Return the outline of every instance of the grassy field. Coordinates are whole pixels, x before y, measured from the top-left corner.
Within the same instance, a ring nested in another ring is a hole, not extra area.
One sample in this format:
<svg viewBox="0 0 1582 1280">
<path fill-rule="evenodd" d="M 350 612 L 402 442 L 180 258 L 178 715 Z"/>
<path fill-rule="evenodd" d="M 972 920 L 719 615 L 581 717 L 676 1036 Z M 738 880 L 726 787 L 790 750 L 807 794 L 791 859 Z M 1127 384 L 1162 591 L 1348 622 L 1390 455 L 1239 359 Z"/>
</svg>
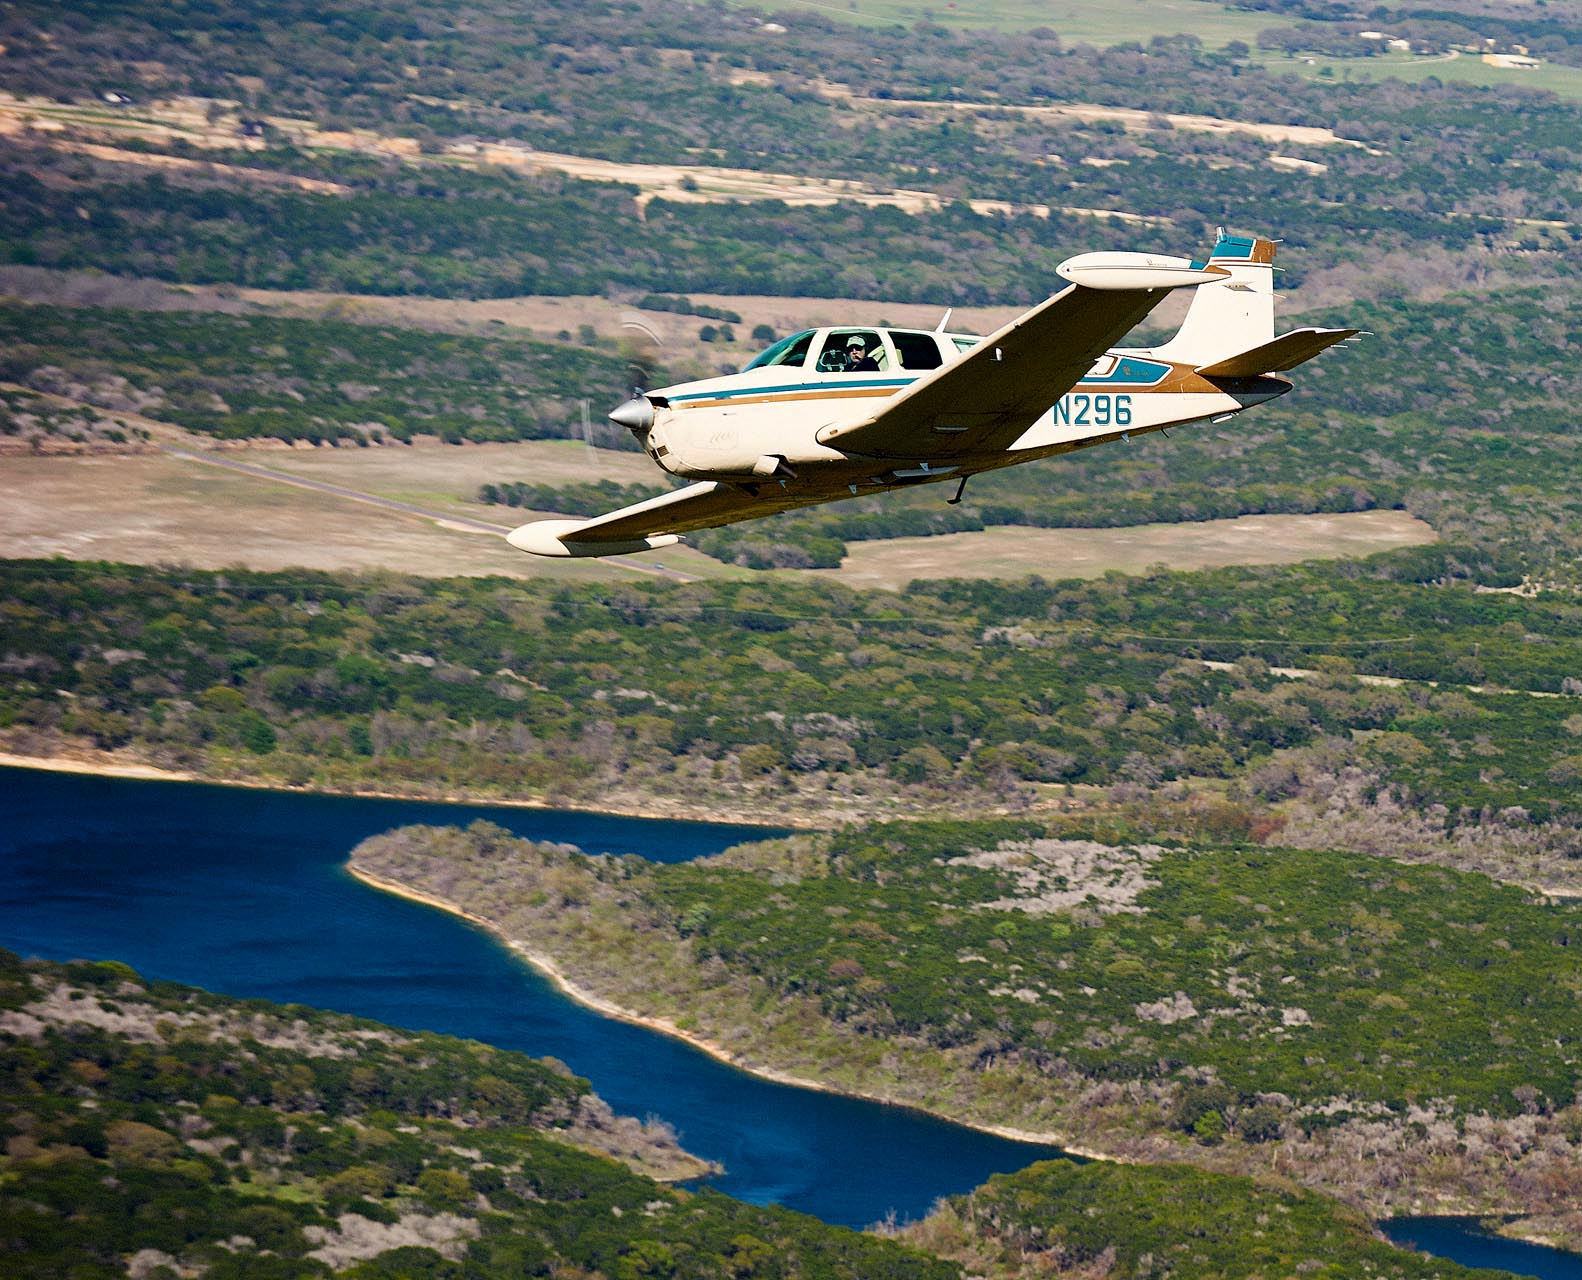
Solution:
<svg viewBox="0 0 1582 1280">
<path fill-rule="evenodd" d="M 1048 26 L 1068 44 L 1089 44 L 1102 49 L 1131 41 L 1146 42 L 1156 36 L 1194 34 L 1210 49 L 1240 40 L 1257 51 L 1257 34 L 1265 28 L 1288 25 L 1290 20 L 1271 12 L 1235 11 L 1208 0 L 1171 0 L 1164 4 L 1142 0 L 963 0 L 929 3 L 924 0 L 783 0 L 778 10 L 807 10 L 869 26 L 912 25 L 925 21 L 966 29 L 1019 31 Z M 1310 79 L 1377 81 L 1392 78 L 1415 84 L 1431 77 L 1486 87 L 1515 84 L 1556 93 L 1564 98 L 1582 99 L 1582 69 L 1547 63 L 1533 71 L 1496 68 L 1467 53 L 1424 57 L 1400 55 L 1337 59 L 1320 55 L 1289 56 L 1255 52 L 1252 59 L 1274 72 L 1289 72 Z"/>
<path fill-rule="evenodd" d="M 484 482 L 570 483 L 608 477 L 621 483 L 653 482 L 655 471 L 645 458 L 559 441 L 453 447 L 233 451 L 225 455 L 283 474 L 421 507 L 439 521 L 168 455 L 10 458 L 0 470 L 0 555 L 257 568 L 388 569 L 433 576 L 498 574 L 521 579 L 625 579 L 653 568 L 710 578 L 751 576 L 752 571 L 721 564 L 686 546 L 623 561 L 547 560 L 521 554 L 490 534 L 445 525 L 443 516 L 465 517 L 504 527 L 535 518 L 532 512 L 476 504 L 469 499 Z M 1397 511 L 1343 515 L 1245 517 L 1239 520 L 1101 530 L 997 528 L 975 533 L 854 544 L 841 570 L 817 571 L 855 587 L 897 589 L 915 577 L 1097 576 L 1112 569 L 1136 573 L 1155 563 L 1181 569 L 1364 554 L 1434 540 L 1429 527 Z"/>
<path fill-rule="evenodd" d="M 1314 54 L 1294 57 L 1265 55 L 1262 62 L 1272 73 L 1289 72 L 1309 79 L 1322 78 L 1338 81 L 1380 81 L 1392 78 L 1414 85 L 1430 78 L 1485 87 L 1515 86 L 1548 91 L 1565 98 L 1582 100 L 1582 68 L 1546 63 L 1534 70 L 1505 69 L 1485 64 L 1479 57 L 1465 53 L 1427 57 L 1396 54 L 1362 58 L 1337 59 Z"/>
<path fill-rule="evenodd" d="M 1210 47 L 1220 47 L 1234 39 L 1253 44 L 1259 29 L 1275 24 L 1273 14 L 1231 11 L 1222 5 L 1201 0 L 1167 0 L 1162 4 L 1143 0 L 977 0 L 786 0 L 775 8 L 783 10 L 806 9 L 868 25 L 911 25 L 924 21 L 960 28 L 1017 31 L 1048 26 L 1070 44 L 1083 43 L 1106 47 L 1133 40 L 1145 42 L 1157 35 L 1194 34 Z"/>
<path fill-rule="evenodd" d="M 267 453 L 261 459 L 272 469 L 310 480 L 343 486 L 382 497 L 506 526 L 520 522 L 521 514 L 502 507 L 485 507 L 473 500 L 481 484 L 520 482 L 561 485 L 606 478 L 621 484 L 656 484 L 661 475 L 646 455 L 597 449 L 576 441 L 540 441 L 515 444 L 412 448 L 292 450 Z"/>
<path fill-rule="evenodd" d="M 0 470 L 0 555 L 111 560 L 134 563 L 224 567 L 389 570 L 432 576 L 499 575 L 524 579 L 624 580 L 652 571 L 642 561 L 550 560 L 519 553 L 498 537 L 367 505 L 354 500 L 164 455 L 12 458 Z M 557 475 L 557 452 L 573 457 L 585 447 L 557 444 L 378 451 L 248 451 L 242 458 L 273 469 L 504 526 L 532 517 L 529 513 L 464 504 L 463 498 L 486 479 L 523 474 Z M 661 563 L 698 576 L 737 576 L 749 571 L 722 566 L 690 548 L 675 548 Z M 606 465 L 617 475 L 635 456 L 601 454 L 582 474 Z"/>
<path fill-rule="evenodd" d="M 1035 572 L 1046 578 L 1097 577 L 1111 570 L 1138 574 L 1154 564 L 1181 570 L 1244 564 L 1274 564 L 1358 556 L 1437 540 L 1431 527 L 1403 512 L 1385 510 L 1355 513 L 1315 515 L 1265 515 L 1183 524 L 1156 524 L 1113 529 L 1042 529 L 1002 526 L 976 532 L 853 543 L 839 570 L 793 571 L 838 579 L 849 586 L 898 590 L 917 577 L 1012 578 Z"/>
</svg>

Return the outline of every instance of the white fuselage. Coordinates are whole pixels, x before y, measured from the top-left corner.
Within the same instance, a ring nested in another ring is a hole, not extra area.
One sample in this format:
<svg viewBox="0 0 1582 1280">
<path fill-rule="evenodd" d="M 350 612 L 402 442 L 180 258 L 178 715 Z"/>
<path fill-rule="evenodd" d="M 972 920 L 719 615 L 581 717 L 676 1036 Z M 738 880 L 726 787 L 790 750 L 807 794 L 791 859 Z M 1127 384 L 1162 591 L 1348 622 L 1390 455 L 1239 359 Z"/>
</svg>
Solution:
<svg viewBox="0 0 1582 1280">
<path fill-rule="evenodd" d="M 795 488 L 886 488 L 984 471 L 1113 439 L 1230 414 L 1284 392 L 1290 384 L 1268 378 L 1260 389 L 1238 388 L 1235 395 L 1195 375 L 1189 367 L 1153 358 L 1149 351 L 1115 350 L 1098 360 L 1088 375 L 1006 449 L 926 461 L 864 457 L 819 442 L 831 429 L 864 421 L 928 370 L 954 361 L 979 340 L 965 335 L 872 328 L 863 331 L 883 367 L 858 373 L 825 368 L 831 343 L 852 332 L 849 328 L 808 331 L 800 362 L 756 363 L 739 373 L 672 386 L 648 395 L 656 412 L 643 444 L 666 471 L 691 480 L 795 482 Z"/>
</svg>

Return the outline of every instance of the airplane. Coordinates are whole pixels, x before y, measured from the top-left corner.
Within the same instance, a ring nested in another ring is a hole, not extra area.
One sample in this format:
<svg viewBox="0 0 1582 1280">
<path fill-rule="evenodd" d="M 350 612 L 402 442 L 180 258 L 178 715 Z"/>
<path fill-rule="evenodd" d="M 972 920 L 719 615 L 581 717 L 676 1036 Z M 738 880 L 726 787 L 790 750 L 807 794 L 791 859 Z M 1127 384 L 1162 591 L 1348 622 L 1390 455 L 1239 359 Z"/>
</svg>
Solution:
<svg viewBox="0 0 1582 1280">
<path fill-rule="evenodd" d="M 625 555 L 673 545 L 689 532 L 861 495 L 954 480 L 956 504 L 975 474 L 1190 423 L 1225 420 L 1288 392 L 1293 383 L 1280 375 L 1363 331 L 1350 328 L 1301 328 L 1275 337 L 1272 239 L 1228 235 L 1222 228 L 1206 261 L 1138 252 L 1094 252 L 1068 258 L 1055 269 L 1065 288 L 987 337 L 947 331 L 949 311 L 935 331 L 859 324 L 810 328 L 776 342 L 736 373 L 638 393 L 610 413 L 662 469 L 692 484 L 593 518 L 540 520 L 508 533 L 509 544 L 536 555 L 558 557 Z M 1197 289 L 1182 325 L 1169 341 L 1149 349 L 1110 349 L 1174 289 Z"/>
</svg>

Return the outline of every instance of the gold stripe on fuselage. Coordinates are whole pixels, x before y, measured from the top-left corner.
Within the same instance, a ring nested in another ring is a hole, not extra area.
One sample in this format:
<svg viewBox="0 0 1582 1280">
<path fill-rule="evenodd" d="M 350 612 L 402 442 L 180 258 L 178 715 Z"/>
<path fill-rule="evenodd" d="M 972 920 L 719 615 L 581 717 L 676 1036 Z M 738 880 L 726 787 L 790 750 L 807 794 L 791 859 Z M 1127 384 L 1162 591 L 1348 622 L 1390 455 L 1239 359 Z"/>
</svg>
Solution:
<svg viewBox="0 0 1582 1280">
<path fill-rule="evenodd" d="M 791 393 L 768 393 L 756 396 L 734 394 L 706 399 L 701 399 L 678 405 L 672 404 L 672 408 L 681 411 L 698 408 L 714 408 L 726 404 L 733 406 L 772 403 L 788 403 L 812 400 L 829 400 L 857 398 L 891 397 L 905 387 L 886 387 L 858 388 L 831 390 L 814 390 Z"/>
</svg>

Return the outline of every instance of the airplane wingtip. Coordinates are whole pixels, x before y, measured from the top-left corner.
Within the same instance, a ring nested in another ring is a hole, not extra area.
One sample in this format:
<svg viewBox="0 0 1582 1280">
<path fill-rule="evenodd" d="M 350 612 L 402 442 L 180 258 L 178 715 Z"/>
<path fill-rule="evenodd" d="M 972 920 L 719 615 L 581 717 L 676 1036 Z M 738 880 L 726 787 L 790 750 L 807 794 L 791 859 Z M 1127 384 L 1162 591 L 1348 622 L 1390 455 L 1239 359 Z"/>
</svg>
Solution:
<svg viewBox="0 0 1582 1280">
<path fill-rule="evenodd" d="M 506 534 L 506 541 L 512 546 L 527 553 L 552 558 L 589 558 L 642 552 L 674 545 L 682 541 L 678 534 L 659 533 L 636 539 L 617 541 L 580 541 L 574 536 L 576 531 L 596 525 L 598 521 L 576 520 L 544 520 L 524 524 Z"/>
</svg>

